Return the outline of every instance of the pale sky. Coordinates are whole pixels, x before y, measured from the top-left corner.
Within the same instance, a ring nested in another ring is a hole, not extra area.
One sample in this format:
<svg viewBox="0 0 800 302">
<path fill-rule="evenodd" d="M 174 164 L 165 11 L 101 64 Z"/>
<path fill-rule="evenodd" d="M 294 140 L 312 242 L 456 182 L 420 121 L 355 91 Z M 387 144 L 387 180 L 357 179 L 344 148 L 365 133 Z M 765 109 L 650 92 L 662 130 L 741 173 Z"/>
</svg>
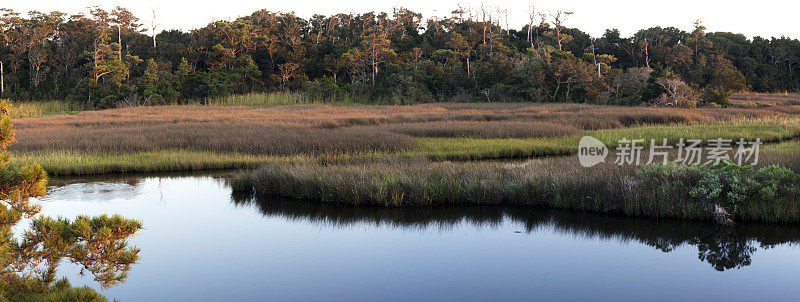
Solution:
<svg viewBox="0 0 800 302">
<path fill-rule="evenodd" d="M 533 3 L 538 11 L 553 11 L 559 9 L 576 13 L 564 24 L 570 27 L 576 27 L 598 37 L 608 28 L 619 28 L 624 36 L 629 36 L 639 29 L 655 26 L 672 26 L 691 31 L 693 21 L 701 18 L 710 31 L 726 31 L 745 34 L 749 36 L 800 38 L 800 3 L 796 1 L 763 0 L 757 1 L 718 1 L 684 0 L 649 1 L 611 0 L 540 0 L 536 1 L 520 0 L 495 1 L 449 0 L 392 0 L 388 1 L 372 0 L 335 1 L 305 0 L 273 1 L 224 0 L 220 1 L 197 0 L 192 1 L 156 0 L 3 0 L 0 6 L 23 12 L 30 10 L 48 11 L 57 10 L 71 13 L 86 12 L 88 6 L 98 5 L 109 10 L 116 6 L 127 7 L 146 23 L 152 18 L 151 8 L 157 11 L 156 21 L 160 30 L 177 28 L 186 30 L 201 27 L 214 20 L 228 20 L 249 14 L 258 9 L 268 9 L 272 11 L 296 12 L 300 16 L 306 18 L 316 13 L 328 15 L 340 12 L 357 12 L 379 11 L 391 12 L 393 7 L 404 7 L 423 14 L 426 18 L 434 15 L 447 16 L 460 2 L 463 6 L 478 9 L 482 4 L 509 10 L 509 22 L 513 28 L 519 28 L 527 22 L 529 8 Z"/>
</svg>

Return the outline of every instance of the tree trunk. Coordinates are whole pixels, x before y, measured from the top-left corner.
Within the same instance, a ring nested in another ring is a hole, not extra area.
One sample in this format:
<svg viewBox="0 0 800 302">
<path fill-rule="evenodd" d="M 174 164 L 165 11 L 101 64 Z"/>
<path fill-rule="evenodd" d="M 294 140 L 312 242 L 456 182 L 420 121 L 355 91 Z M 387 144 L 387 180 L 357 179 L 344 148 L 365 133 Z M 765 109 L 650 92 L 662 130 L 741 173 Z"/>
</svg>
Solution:
<svg viewBox="0 0 800 302">
<path fill-rule="evenodd" d="M 156 13 L 155 9 L 151 9 L 152 13 L 151 29 L 152 31 L 153 48 L 154 48 L 158 47 L 156 45 Z"/>
<path fill-rule="evenodd" d="M 645 38 L 644 42 L 645 44 L 645 57 L 646 67 L 649 68 L 650 68 L 649 61 L 648 42 L 646 38 Z"/>
<path fill-rule="evenodd" d="M 571 93 L 572 88 L 570 83 L 567 83 L 565 98 L 565 99 L 567 102 L 571 102 L 570 95 L 570 91 Z"/>
<path fill-rule="evenodd" d="M 467 68 L 468 78 L 472 77 L 471 76 L 470 65 L 470 59 L 468 55 L 466 58 Z"/>
<path fill-rule="evenodd" d="M 556 29 L 556 37 L 559 51 L 562 51 L 562 47 L 560 30 L 560 26 L 557 22 L 556 26 L 555 31 Z"/>
<path fill-rule="evenodd" d="M 591 51 L 592 49 L 593 62 L 597 69 L 597 72 L 598 78 L 602 76 L 601 75 L 600 65 L 597 63 L 596 54 L 594 43 L 594 38 L 592 38 L 591 41 Z"/>
<path fill-rule="evenodd" d="M 557 98 L 557 95 L 560 89 L 561 83 L 561 81 L 557 80 L 557 86 L 555 92 L 554 90 L 553 98 L 552 102 L 556 102 Z"/>
<path fill-rule="evenodd" d="M 529 25 L 529 27 L 527 31 L 527 36 L 529 44 L 530 42 L 531 47 L 533 47 L 532 28 L 532 25 Z"/>
<path fill-rule="evenodd" d="M 122 50 L 121 31 L 121 25 L 118 25 L 118 44 L 120 48 L 119 55 L 118 53 L 118 58 L 121 62 L 122 58 L 121 52 Z"/>
<path fill-rule="evenodd" d="M 0 61 L 0 96 L 1 98 L 4 94 L 4 70 L 3 63 L 4 62 Z"/>
<path fill-rule="evenodd" d="M 373 41 L 372 50 L 372 85 L 375 86 L 375 78 L 377 71 L 376 59 L 375 46 L 374 42 Z"/>
</svg>

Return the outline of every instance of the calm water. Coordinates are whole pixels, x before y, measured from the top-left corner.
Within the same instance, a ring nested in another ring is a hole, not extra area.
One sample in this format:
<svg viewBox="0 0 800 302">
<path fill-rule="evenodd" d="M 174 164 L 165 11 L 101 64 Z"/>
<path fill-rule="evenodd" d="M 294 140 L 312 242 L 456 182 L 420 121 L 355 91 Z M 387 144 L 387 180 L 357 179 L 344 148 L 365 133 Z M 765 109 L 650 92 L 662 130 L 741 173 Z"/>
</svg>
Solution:
<svg viewBox="0 0 800 302">
<path fill-rule="evenodd" d="M 74 217 L 80 214 L 118 214 L 141 220 L 146 228 L 132 240 L 141 250 L 141 261 L 132 270 L 128 282 L 103 293 L 127 301 L 280 301 L 289 300 L 312 301 L 505 300 L 708 300 L 729 301 L 752 300 L 795 300 L 800 296 L 800 228 L 770 225 L 741 225 L 730 231 L 709 224 L 626 218 L 537 209 L 486 207 L 418 209 L 393 209 L 338 207 L 284 200 L 256 200 L 234 196 L 223 177 L 190 176 L 56 180 L 43 201 L 43 215 Z M 76 284 L 96 285 L 89 276 L 81 277 L 76 266 L 63 263 L 60 271 Z"/>
</svg>

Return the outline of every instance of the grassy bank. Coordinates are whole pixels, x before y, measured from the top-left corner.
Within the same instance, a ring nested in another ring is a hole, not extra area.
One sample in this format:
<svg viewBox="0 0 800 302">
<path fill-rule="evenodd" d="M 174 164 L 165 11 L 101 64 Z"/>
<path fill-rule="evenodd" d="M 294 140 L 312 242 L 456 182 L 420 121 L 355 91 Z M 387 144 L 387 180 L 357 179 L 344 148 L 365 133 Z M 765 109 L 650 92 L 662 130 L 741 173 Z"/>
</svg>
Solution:
<svg viewBox="0 0 800 302">
<path fill-rule="evenodd" d="M 306 156 L 302 155 L 282 156 L 259 155 L 178 149 L 109 154 L 68 151 L 49 151 L 17 152 L 12 154 L 12 163 L 39 163 L 51 176 L 97 175 L 101 174 L 171 172 L 256 168 L 268 163 L 317 162 L 323 164 L 332 164 L 346 162 L 370 162 L 383 158 L 385 154 L 375 153 L 363 153 L 332 155 Z"/>
<path fill-rule="evenodd" d="M 115 173 L 128 173 L 190 171 L 225 169 L 254 168 L 266 163 L 295 160 L 300 157 L 278 157 L 228 153 L 219 153 L 204 151 L 174 150 L 164 150 L 160 151 L 124 153 L 120 154 L 107 154 L 66 151 L 53 151 L 23 152 L 13 154 L 13 161 L 18 163 L 29 162 L 35 162 L 41 164 L 50 175 L 85 175 Z"/>
<path fill-rule="evenodd" d="M 578 134 L 552 137 L 525 139 L 512 138 L 508 139 L 444 138 L 419 138 L 415 148 L 410 154 L 422 155 L 439 160 L 479 160 L 509 158 L 528 158 L 542 156 L 567 155 L 576 153 L 580 139 L 586 135 L 595 137 L 612 149 L 618 146 L 621 139 L 645 139 L 644 143 L 639 145 L 649 145 L 652 138 L 659 144 L 666 138 L 671 146 L 681 139 L 701 139 L 705 141 L 719 138 L 737 141 L 741 138 L 751 142 L 758 138 L 765 143 L 782 141 L 800 137 L 800 118 L 776 119 L 775 118 L 745 120 L 722 123 L 662 126 L 643 126 L 626 128 L 583 131 Z"/>
<path fill-rule="evenodd" d="M 680 167 L 673 165 L 659 165 L 640 168 L 605 165 L 586 169 L 569 159 L 532 160 L 521 164 L 506 164 L 490 162 L 475 162 L 463 163 L 395 160 L 364 164 L 325 165 L 312 162 L 302 162 L 290 164 L 273 163 L 251 172 L 243 172 L 232 181 L 232 187 L 239 195 L 248 192 L 257 196 L 280 197 L 335 204 L 390 206 L 433 206 L 454 204 L 477 205 L 498 204 L 536 206 L 650 217 L 707 220 L 729 217 L 716 212 L 716 207 L 721 206 L 737 221 L 800 222 L 800 175 L 788 169 L 772 166 L 755 169 L 749 167 L 723 166 Z"/>
</svg>

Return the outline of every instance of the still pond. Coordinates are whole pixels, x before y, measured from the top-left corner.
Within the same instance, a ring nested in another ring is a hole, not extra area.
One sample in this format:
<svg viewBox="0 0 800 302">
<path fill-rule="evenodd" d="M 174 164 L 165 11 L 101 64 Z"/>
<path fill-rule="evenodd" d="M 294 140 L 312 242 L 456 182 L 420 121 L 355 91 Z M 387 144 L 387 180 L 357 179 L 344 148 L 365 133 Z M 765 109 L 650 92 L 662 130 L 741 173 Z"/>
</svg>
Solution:
<svg viewBox="0 0 800 302">
<path fill-rule="evenodd" d="M 791 301 L 800 297 L 800 227 L 763 224 L 743 224 L 731 229 L 704 223 L 621 217 L 530 208 L 488 207 L 386 208 L 343 207 L 288 200 L 255 200 L 246 196 L 232 196 L 226 175 L 186 175 L 53 179 L 47 196 L 41 199 L 43 215 L 73 217 L 80 215 L 119 214 L 142 221 L 144 228 L 130 242 L 141 249 L 141 261 L 134 266 L 126 283 L 101 292 L 106 296 L 124 301 L 384 301 L 564 300 L 575 301 L 626 300 L 738 301 L 742 300 Z M 81 276 L 76 265 L 64 262 L 59 271 L 76 285 L 98 286 L 89 275 Z"/>
</svg>

